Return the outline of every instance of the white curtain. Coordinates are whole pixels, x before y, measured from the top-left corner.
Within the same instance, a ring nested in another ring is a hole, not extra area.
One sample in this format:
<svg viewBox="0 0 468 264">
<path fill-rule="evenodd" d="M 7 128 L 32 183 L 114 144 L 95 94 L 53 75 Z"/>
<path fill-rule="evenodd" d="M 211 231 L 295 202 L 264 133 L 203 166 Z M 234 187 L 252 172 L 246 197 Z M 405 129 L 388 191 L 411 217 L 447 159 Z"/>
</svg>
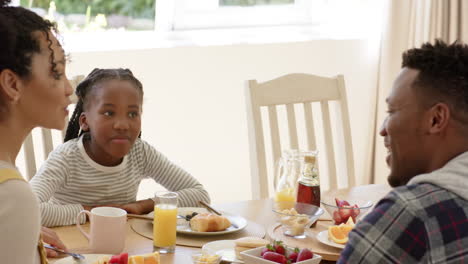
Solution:
<svg viewBox="0 0 468 264">
<path fill-rule="evenodd" d="M 386 150 L 383 144 L 383 139 L 378 134 L 382 123 L 386 115 L 386 105 L 385 100 L 392 86 L 393 81 L 397 75 L 401 68 L 401 60 L 403 51 L 415 47 L 419 47 L 422 43 L 439 38 L 450 43 L 458 39 L 468 43 L 468 1 L 462 0 L 387 0 L 386 5 L 386 15 L 381 43 L 381 48 L 377 94 L 377 98 L 374 110 L 375 117 L 374 124 L 374 136 L 372 148 L 370 154 L 369 178 L 366 182 L 375 183 L 386 183 L 386 179 L 388 174 L 388 169 L 385 162 Z"/>
</svg>

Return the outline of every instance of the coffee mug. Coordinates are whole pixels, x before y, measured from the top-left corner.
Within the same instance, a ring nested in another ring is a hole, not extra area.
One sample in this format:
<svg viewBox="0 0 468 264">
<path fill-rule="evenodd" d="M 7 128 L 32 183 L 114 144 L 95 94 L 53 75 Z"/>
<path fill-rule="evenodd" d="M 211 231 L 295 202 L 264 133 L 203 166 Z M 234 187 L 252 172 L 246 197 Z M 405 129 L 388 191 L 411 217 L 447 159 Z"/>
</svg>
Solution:
<svg viewBox="0 0 468 264">
<path fill-rule="evenodd" d="M 80 232 L 87 238 L 90 243 L 90 247 L 93 253 L 103 253 L 116 254 L 121 253 L 124 248 L 125 244 L 126 227 L 127 215 L 126 211 L 118 208 L 110 207 L 95 207 L 91 211 L 83 210 L 77 215 L 76 221 L 76 225 Z M 80 218 L 83 213 L 88 215 L 90 222 L 90 232 L 86 233 L 80 225 Z"/>
</svg>

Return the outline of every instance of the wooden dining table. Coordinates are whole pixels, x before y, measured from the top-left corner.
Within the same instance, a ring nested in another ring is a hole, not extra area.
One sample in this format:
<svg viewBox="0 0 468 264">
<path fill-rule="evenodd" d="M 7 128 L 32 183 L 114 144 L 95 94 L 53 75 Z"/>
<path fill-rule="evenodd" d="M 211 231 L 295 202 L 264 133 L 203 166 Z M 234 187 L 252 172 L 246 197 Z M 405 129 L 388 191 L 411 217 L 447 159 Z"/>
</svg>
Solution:
<svg viewBox="0 0 468 264">
<path fill-rule="evenodd" d="M 262 199 L 219 204 L 214 207 L 230 214 L 240 215 L 250 221 L 260 224 L 266 229 L 276 224 L 276 218 L 272 209 L 272 203 L 271 199 Z M 370 185 L 363 185 L 350 188 L 327 191 L 322 194 L 322 197 L 339 197 L 342 199 L 357 200 L 371 200 L 374 204 L 386 195 L 391 189 L 388 185 L 378 184 L 372 184 Z M 75 226 L 66 226 L 62 227 L 57 227 L 53 229 L 67 246 L 69 252 L 86 253 L 91 253 L 88 247 L 88 242 Z M 153 252 L 153 241 L 134 232 L 128 222 L 127 226 L 126 245 L 124 251 L 132 255 Z M 161 263 L 166 264 L 192 264 L 191 255 L 202 250 L 200 248 L 183 246 L 177 246 L 175 253 L 169 254 L 161 254 Z M 58 258 L 50 258 L 48 262 L 54 263 Z M 328 261 L 323 261 L 320 263 L 335 263 Z"/>
</svg>

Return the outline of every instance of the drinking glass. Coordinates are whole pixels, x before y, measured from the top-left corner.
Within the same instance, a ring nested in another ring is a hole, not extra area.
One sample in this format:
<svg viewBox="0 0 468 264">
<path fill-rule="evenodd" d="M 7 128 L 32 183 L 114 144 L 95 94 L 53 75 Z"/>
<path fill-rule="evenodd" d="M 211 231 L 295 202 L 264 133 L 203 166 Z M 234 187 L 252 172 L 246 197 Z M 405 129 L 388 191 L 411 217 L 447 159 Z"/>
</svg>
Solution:
<svg viewBox="0 0 468 264">
<path fill-rule="evenodd" d="M 176 239 L 177 217 L 177 206 L 178 194 L 174 192 L 163 191 L 165 192 L 156 192 L 155 196 L 155 200 L 153 230 L 153 239 L 154 249 L 162 253 L 172 253 L 175 251 Z"/>
</svg>

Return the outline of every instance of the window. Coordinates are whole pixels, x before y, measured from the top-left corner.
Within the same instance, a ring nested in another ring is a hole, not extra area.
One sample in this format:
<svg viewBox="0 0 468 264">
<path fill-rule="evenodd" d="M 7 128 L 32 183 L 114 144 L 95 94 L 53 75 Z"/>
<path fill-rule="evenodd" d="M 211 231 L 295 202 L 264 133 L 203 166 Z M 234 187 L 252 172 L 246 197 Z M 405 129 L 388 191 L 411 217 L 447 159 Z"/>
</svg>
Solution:
<svg viewBox="0 0 468 264">
<path fill-rule="evenodd" d="M 318 17 L 314 15 L 314 10 L 317 10 L 327 2 L 323 0 L 219 0 L 175 0 L 173 8 L 174 12 L 172 26 L 172 30 L 199 29 L 209 28 L 232 27 L 267 26 L 301 24 L 306 24 L 314 23 Z"/>
<path fill-rule="evenodd" d="M 113 30 L 153 30 L 155 22 L 155 0 L 89 0 L 85 1 L 81 0 L 20 0 L 21 6 L 30 8 L 37 13 L 42 16 L 56 22 L 61 32 L 73 32 Z"/>
</svg>

